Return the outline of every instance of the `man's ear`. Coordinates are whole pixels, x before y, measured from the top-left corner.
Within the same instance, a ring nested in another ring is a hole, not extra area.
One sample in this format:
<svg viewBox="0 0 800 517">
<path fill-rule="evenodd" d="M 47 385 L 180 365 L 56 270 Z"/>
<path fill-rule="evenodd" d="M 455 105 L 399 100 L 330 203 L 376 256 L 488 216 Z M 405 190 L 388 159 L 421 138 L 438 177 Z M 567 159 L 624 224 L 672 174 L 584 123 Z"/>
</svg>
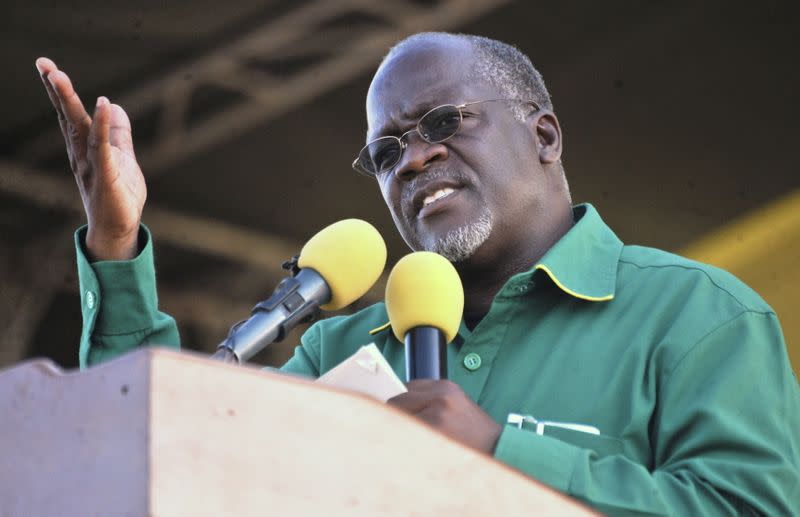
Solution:
<svg viewBox="0 0 800 517">
<path fill-rule="evenodd" d="M 554 113 L 547 111 L 533 112 L 529 121 L 535 133 L 535 140 L 539 157 L 540 163 L 544 165 L 558 162 L 561 157 L 563 143 L 561 129 L 557 118 Z"/>
</svg>

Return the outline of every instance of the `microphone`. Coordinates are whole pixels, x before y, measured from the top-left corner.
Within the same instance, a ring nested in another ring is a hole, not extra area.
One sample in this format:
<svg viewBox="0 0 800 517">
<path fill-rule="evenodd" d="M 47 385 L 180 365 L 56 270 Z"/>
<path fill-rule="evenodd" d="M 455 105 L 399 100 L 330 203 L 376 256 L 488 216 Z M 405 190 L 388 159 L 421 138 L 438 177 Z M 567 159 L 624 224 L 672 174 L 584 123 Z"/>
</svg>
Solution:
<svg viewBox="0 0 800 517">
<path fill-rule="evenodd" d="M 406 371 L 406 380 L 423 379 L 447 379 L 446 346 L 457 334 L 463 311 L 464 295 L 460 277 L 450 262 L 440 255 L 430 252 L 414 252 L 398 261 L 388 277 L 385 302 L 392 329 L 397 339 L 405 343 Z"/>
<path fill-rule="evenodd" d="M 347 219 L 335 223 L 318 232 L 304 245 L 299 256 L 283 266 L 292 270 L 293 275 L 281 281 L 271 296 L 254 307 L 249 318 L 233 326 L 227 338 L 219 345 L 214 357 L 229 362 L 245 362 L 270 343 L 282 340 L 295 325 L 315 319 L 320 309 L 335 310 L 345 307 L 363 295 L 378 279 L 385 266 L 387 253 L 385 244 L 380 234 L 371 224 L 359 219 Z"/>
</svg>

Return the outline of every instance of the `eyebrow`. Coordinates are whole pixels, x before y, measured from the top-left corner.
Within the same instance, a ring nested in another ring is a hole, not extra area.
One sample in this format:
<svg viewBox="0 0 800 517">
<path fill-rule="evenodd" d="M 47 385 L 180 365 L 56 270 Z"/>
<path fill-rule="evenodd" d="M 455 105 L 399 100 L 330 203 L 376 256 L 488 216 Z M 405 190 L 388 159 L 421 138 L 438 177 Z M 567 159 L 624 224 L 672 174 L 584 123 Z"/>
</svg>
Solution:
<svg viewBox="0 0 800 517">
<path fill-rule="evenodd" d="M 418 119 L 436 107 L 448 104 L 456 104 L 452 102 L 435 101 L 432 99 L 424 99 L 423 101 L 415 103 L 415 108 L 409 112 L 405 112 L 401 114 L 402 118 L 414 121 L 418 121 Z"/>
<path fill-rule="evenodd" d="M 425 100 L 420 102 L 416 102 L 412 111 L 405 111 L 400 114 L 400 120 L 406 120 L 411 121 L 410 129 L 414 128 L 420 117 L 421 117 L 432 109 L 447 103 L 437 103 L 431 100 Z M 398 136 L 407 131 L 402 129 L 392 120 L 391 124 L 379 127 L 380 131 L 375 132 L 373 138 L 378 138 L 384 136 Z"/>
</svg>

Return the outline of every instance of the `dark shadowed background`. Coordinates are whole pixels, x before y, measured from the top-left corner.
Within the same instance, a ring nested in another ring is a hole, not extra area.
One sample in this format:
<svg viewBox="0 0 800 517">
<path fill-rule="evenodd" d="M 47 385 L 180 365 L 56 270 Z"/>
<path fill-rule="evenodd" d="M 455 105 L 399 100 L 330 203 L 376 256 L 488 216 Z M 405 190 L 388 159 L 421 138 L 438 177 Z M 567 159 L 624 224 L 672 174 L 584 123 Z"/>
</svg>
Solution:
<svg viewBox="0 0 800 517">
<path fill-rule="evenodd" d="M 390 44 L 419 29 L 479 33 L 514 44 L 529 54 L 548 84 L 565 136 L 564 162 L 575 202 L 591 201 L 625 242 L 650 245 L 703 258 L 739 274 L 771 302 L 782 319 L 797 370 L 800 329 L 795 313 L 800 299 L 800 205 L 798 170 L 798 10 L 796 2 L 589 1 L 423 0 L 367 1 L 187 0 L 165 1 L 34 1 L 5 4 L 1 18 L 0 145 L 0 368 L 33 356 L 47 356 L 66 367 L 76 366 L 81 321 L 72 235 L 84 218 L 55 117 L 34 67 L 35 58 L 45 54 L 69 74 L 88 106 L 101 94 L 126 108 L 132 117 L 135 145 L 149 185 L 144 219 L 154 231 L 161 307 L 177 318 L 185 345 L 196 350 L 212 351 L 234 321 L 246 317 L 252 305 L 269 294 L 283 275 L 280 264 L 322 226 L 346 217 L 362 217 L 376 224 L 388 242 L 391 264 L 406 252 L 373 181 L 353 174 L 349 164 L 364 141 L 364 99 L 370 76 Z M 299 337 L 295 332 L 290 339 L 261 353 L 255 361 L 280 365 Z M 349 310 L 382 298 L 379 287 Z"/>
</svg>

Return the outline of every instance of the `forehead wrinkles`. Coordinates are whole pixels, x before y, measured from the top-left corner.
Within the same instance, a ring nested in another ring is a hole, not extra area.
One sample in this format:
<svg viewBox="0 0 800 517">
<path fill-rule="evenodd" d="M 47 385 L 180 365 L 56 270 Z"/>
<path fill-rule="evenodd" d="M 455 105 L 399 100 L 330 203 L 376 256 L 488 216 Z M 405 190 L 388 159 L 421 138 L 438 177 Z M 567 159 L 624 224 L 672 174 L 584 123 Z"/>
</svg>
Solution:
<svg viewBox="0 0 800 517">
<path fill-rule="evenodd" d="M 403 132 L 416 124 L 422 116 L 435 107 L 445 104 L 456 104 L 461 101 L 460 96 L 455 92 L 449 93 L 445 90 L 439 89 L 439 91 L 428 92 L 405 99 L 392 105 L 388 103 L 381 104 L 379 108 L 367 112 L 371 114 L 368 119 L 368 135 L 383 135 Z"/>
<path fill-rule="evenodd" d="M 471 49 L 449 45 L 438 46 L 432 45 L 401 52 L 382 65 L 369 88 L 366 105 L 367 111 L 368 137 L 393 131 L 398 131 L 400 127 L 415 123 L 418 118 L 431 108 L 443 104 L 461 102 L 460 95 L 466 83 L 466 78 L 472 66 Z"/>
</svg>

